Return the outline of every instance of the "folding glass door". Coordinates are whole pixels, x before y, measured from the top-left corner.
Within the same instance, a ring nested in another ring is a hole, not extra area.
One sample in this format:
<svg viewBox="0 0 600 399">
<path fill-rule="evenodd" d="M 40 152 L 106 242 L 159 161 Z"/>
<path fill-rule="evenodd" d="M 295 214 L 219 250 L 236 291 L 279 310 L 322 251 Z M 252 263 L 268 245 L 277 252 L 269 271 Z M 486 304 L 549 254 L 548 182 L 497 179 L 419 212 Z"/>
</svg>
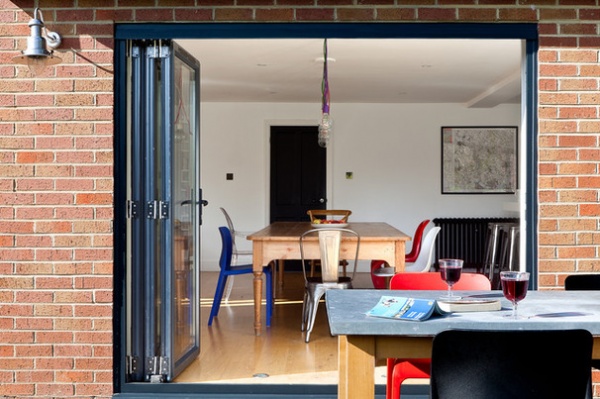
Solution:
<svg viewBox="0 0 600 399">
<path fill-rule="evenodd" d="M 140 381 L 163 382 L 170 381 L 199 355 L 199 237 L 201 218 L 201 192 L 199 188 L 199 116 L 199 63 L 172 41 L 129 41 L 127 61 L 127 172 L 127 196 L 126 271 L 127 378 L 129 382 Z"/>
</svg>

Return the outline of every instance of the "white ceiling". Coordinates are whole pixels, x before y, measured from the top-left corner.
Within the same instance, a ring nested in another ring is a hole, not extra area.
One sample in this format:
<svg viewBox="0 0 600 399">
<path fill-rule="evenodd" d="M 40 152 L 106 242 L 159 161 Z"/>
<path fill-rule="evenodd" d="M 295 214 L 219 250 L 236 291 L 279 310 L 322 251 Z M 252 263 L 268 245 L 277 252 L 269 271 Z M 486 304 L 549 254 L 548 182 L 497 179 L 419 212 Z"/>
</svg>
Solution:
<svg viewBox="0 0 600 399">
<path fill-rule="evenodd" d="M 520 67 L 522 55 L 521 40 L 449 39 L 328 39 L 328 63 L 331 103 L 460 103 L 470 107 L 491 107 L 504 103 L 516 103 L 520 101 Z M 235 39 L 203 40 L 176 40 L 179 44 L 199 60 L 201 65 L 201 100 L 209 102 L 320 102 L 323 70 L 323 39 Z"/>
</svg>

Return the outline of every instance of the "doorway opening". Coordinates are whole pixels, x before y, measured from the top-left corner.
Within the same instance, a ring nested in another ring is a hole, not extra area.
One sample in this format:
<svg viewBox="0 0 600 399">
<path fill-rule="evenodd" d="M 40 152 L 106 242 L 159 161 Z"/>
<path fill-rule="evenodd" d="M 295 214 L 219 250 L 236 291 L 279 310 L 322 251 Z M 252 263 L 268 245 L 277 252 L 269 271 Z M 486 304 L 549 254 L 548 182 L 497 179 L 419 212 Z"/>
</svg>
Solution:
<svg viewBox="0 0 600 399">
<path fill-rule="evenodd" d="M 439 126 L 435 129 L 436 138 L 429 137 L 424 122 L 439 124 L 435 117 L 441 115 L 455 122 L 463 106 L 438 103 L 405 103 L 393 105 L 389 103 L 367 102 L 366 91 L 358 93 L 355 102 L 335 103 L 334 66 L 330 71 L 332 90 L 332 110 L 337 135 L 327 153 L 333 174 L 327 188 L 333 193 L 328 199 L 333 206 L 343 203 L 353 210 L 353 216 L 366 220 L 384 218 L 406 231 L 412 230 L 412 218 L 422 219 L 411 204 L 424 202 L 408 194 L 417 187 L 422 188 L 432 213 L 441 211 L 434 203 L 441 198 L 434 159 L 439 159 Z M 200 103 L 201 116 L 201 182 L 207 198 L 214 206 L 206 208 L 203 219 L 201 273 L 214 273 L 220 247 L 217 241 L 216 228 L 223 223 L 218 208 L 220 204 L 235 204 L 226 207 L 233 215 L 241 215 L 236 225 L 263 227 L 272 219 L 267 199 L 272 188 L 267 166 L 269 161 L 267 136 L 268 128 L 274 121 L 296 119 L 316 127 L 319 105 L 317 88 L 315 101 L 294 103 L 256 102 L 228 102 L 221 100 Z M 495 27 L 497 40 L 508 39 L 519 43 L 519 100 L 517 104 L 501 106 L 502 116 L 515 114 L 522 133 L 519 159 L 522 187 L 518 201 L 523 206 L 518 211 L 524 225 L 535 226 L 535 93 L 535 70 L 531 59 L 535 59 L 535 36 L 528 27 L 512 25 L 504 31 Z M 186 379 L 187 370 L 181 374 L 179 388 L 155 388 L 190 390 L 194 392 L 236 392 L 244 389 L 231 385 L 263 385 L 274 373 L 266 368 L 266 363 L 279 365 L 298 360 L 290 353 L 287 361 L 272 347 L 264 353 L 268 343 L 251 338 L 245 346 L 264 362 L 256 369 L 247 369 L 247 378 L 236 378 L 228 365 L 218 362 L 236 355 L 199 357 L 192 363 L 200 367 L 225 370 L 221 377 L 200 382 Z M 336 24 L 336 33 L 348 40 L 358 38 L 371 40 L 372 47 L 387 39 L 401 40 L 405 36 L 415 37 L 413 33 L 387 27 Z M 141 36 L 169 35 L 185 48 L 188 41 L 197 42 L 214 39 L 214 25 L 182 29 L 167 25 L 158 25 L 146 29 Z M 200 348 L 239 348 L 240 340 L 219 328 L 205 329 L 205 317 L 200 314 Z M 251 307 L 250 293 L 240 292 L 237 302 L 228 308 L 226 314 L 242 335 L 252 334 L 252 318 L 245 316 L 241 310 Z M 313 354 L 325 354 L 336 364 L 334 349 L 319 349 L 318 339 L 304 344 L 300 330 L 294 335 L 293 321 L 282 319 L 281 324 L 291 325 L 287 337 L 298 338 L 309 357 Z M 136 390 L 126 383 L 125 342 L 115 343 L 116 363 L 121 364 L 116 391 Z M 218 38 L 224 44 L 241 37 L 255 36 L 259 39 L 274 28 L 260 25 L 262 29 L 249 34 L 240 25 Z M 313 28 L 297 26 L 292 35 L 297 39 L 307 36 L 323 38 L 333 34 L 333 27 L 317 25 Z M 536 268 L 535 237 L 531 230 L 522 235 L 526 250 L 522 255 L 528 267 Z M 455 33 L 456 27 L 444 25 L 422 34 L 423 40 L 464 35 Z M 134 26 L 117 28 L 120 65 L 124 64 L 127 38 Z M 201 292 L 201 309 L 207 304 L 202 301 L 213 297 L 208 277 L 203 276 L 200 284 L 209 283 Z M 300 376 L 294 386 L 308 384 L 315 393 L 321 389 L 316 381 Z M 472 111 L 474 123 L 480 124 L 490 116 L 482 110 Z M 281 314 L 295 306 L 293 298 L 288 298 L 280 304 Z M 128 298 L 120 280 L 115 283 L 117 297 Z M 454 207 L 472 198 L 443 198 Z M 262 392 L 286 392 L 276 382 L 272 387 L 264 387 Z M 224 175 L 234 169 L 233 185 L 226 186 Z M 116 176 L 117 191 L 126 191 L 126 183 Z M 118 316 L 114 321 L 121 337 L 125 328 Z M 127 253 L 126 244 L 115 245 L 117 252 Z M 336 392 L 334 382 L 325 384 L 327 392 Z M 406 61 L 405 54 L 396 51 L 397 62 Z M 412 169 L 401 168 L 402 161 L 412 163 Z M 239 279 L 235 285 L 243 288 L 250 286 Z M 276 323 L 263 338 L 276 333 Z M 432 64 L 420 64 L 419 69 L 432 69 Z M 255 179 L 246 179 L 246 172 L 259 176 Z M 116 213 L 117 221 L 123 221 L 122 211 Z M 440 102 L 443 97 L 442 85 L 438 85 Z M 125 307 L 123 303 L 118 313 L 125 315 Z M 397 212 L 397 208 L 410 209 L 407 213 Z M 201 51 L 196 57 L 204 65 Z M 371 29 L 377 30 L 377 38 L 372 37 Z M 337 85 L 343 91 L 344 84 L 341 80 Z M 238 352 L 237 359 L 247 358 Z M 253 86 L 240 82 L 238 86 Z M 117 131 L 117 141 L 123 139 Z M 193 382 L 194 388 L 184 387 Z M 483 62 L 475 58 L 472 63 Z M 319 322 L 326 327 L 326 320 Z M 410 81 L 403 77 L 400 82 Z M 206 93 L 202 90 L 201 100 Z"/>
</svg>

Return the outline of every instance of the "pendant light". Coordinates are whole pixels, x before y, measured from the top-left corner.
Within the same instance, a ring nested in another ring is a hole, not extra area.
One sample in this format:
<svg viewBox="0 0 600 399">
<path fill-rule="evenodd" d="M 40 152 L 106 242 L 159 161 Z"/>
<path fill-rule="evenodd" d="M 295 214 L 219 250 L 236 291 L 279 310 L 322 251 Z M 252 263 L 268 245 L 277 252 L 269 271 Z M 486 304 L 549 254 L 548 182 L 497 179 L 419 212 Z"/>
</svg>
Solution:
<svg viewBox="0 0 600 399">
<path fill-rule="evenodd" d="M 328 56 L 327 39 L 324 39 L 324 54 L 323 75 L 321 92 L 322 90 L 322 115 L 318 130 L 318 144 L 322 147 L 326 148 L 331 138 L 332 130 L 332 124 L 333 122 L 330 115 L 330 95 L 328 77 Z"/>
</svg>

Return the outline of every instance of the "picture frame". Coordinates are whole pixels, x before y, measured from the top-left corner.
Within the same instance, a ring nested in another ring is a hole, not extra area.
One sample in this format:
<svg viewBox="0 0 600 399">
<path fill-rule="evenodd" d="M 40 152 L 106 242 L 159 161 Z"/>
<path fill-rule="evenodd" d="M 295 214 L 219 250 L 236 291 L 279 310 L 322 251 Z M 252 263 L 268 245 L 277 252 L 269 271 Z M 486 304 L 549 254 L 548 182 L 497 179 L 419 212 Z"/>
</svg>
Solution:
<svg viewBox="0 0 600 399">
<path fill-rule="evenodd" d="M 441 184 L 442 194 L 514 194 L 518 188 L 518 126 L 442 126 L 441 131 Z"/>
</svg>

